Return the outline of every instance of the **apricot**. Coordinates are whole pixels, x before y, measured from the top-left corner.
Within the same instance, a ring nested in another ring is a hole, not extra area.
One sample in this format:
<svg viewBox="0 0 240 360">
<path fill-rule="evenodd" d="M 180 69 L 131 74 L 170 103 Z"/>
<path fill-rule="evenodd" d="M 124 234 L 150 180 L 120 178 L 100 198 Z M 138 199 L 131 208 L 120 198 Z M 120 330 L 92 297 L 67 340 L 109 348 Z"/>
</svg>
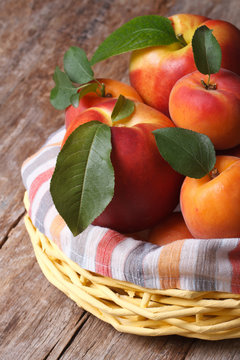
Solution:
<svg viewBox="0 0 240 360">
<path fill-rule="evenodd" d="M 174 212 L 164 219 L 156 226 L 151 230 L 149 235 L 148 237 L 148 241 L 154 244 L 161 246 L 176 241 L 176 240 L 187 239 L 193 238 L 192 234 L 191 234 L 186 225 L 182 215 L 181 212 Z"/>
<path fill-rule="evenodd" d="M 200 179 L 194 179 L 187 176 L 183 183 L 180 194 L 180 203 L 181 209 L 186 225 L 195 238 L 231 238 L 240 237 L 240 159 L 232 156 L 217 156 L 216 164 L 214 171 Z"/>
</svg>

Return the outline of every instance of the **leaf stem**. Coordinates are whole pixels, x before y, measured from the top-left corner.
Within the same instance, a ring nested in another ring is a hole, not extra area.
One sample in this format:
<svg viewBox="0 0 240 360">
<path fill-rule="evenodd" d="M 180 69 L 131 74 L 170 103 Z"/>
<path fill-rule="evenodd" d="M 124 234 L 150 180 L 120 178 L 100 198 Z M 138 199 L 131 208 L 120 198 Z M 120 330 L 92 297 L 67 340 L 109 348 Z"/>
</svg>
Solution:
<svg viewBox="0 0 240 360">
<path fill-rule="evenodd" d="M 101 96 L 104 97 L 106 97 L 105 90 L 105 85 L 106 84 L 102 83 L 95 78 L 94 77 L 94 81 L 97 82 L 100 87 Z"/>
<path fill-rule="evenodd" d="M 217 168 L 213 168 L 210 172 L 209 175 L 212 180 L 215 179 L 219 174 L 220 176 L 220 174 Z"/>
<path fill-rule="evenodd" d="M 210 82 L 210 78 L 211 74 L 208 74 L 208 77 L 207 86 L 209 89 Z"/>
<path fill-rule="evenodd" d="M 100 89 L 102 98 L 103 96 L 104 98 L 106 94 L 105 93 L 105 84 L 102 83 Z"/>
<path fill-rule="evenodd" d="M 179 33 L 181 34 L 177 34 L 176 37 L 179 42 L 182 46 L 183 47 L 187 46 L 188 45 L 183 36 L 183 34 Z"/>
</svg>

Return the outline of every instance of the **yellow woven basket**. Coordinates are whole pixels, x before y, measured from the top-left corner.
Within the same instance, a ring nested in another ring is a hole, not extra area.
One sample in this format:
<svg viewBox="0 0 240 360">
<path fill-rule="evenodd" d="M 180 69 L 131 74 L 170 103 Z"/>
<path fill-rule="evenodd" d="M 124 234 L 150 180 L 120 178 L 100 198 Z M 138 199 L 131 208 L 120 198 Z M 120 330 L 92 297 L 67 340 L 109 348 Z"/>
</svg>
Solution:
<svg viewBox="0 0 240 360">
<path fill-rule="evenodd" d="M 34 227 L 27 213 L 25 219 L 25 224 L 29 234 L 39 266 L 46 277 L 51 283 L 63 292 L 79 306 L 104 321 L 111 324 L 117 331 L 148 336 L 178 335 L 208 340 L 220 340 L 240 337 L 240 295 L 218 292 L 198 292 L 173 289 L 165 290 L 147 289 L 127 282 L 121 281 L 95 274 L 83 269 L 77 264 L 71 260 L 51 241 Z M 25 195 L 25 206 L 28 210 L 28 200 Z"/>
</svg>

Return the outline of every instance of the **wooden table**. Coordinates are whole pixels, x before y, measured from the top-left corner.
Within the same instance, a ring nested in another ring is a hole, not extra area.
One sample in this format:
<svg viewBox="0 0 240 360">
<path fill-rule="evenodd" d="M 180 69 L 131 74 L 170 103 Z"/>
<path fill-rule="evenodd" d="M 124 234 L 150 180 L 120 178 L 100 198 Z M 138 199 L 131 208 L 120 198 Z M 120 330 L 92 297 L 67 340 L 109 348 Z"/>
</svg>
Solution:
<svg viewBox="0 0 240 360">
<path fill-rule="evenodd" d="M 162 359 L 229 359 L 240 359 L 240 341 L 236 339 L 227 341 L 209 342 L 175 336 L 150 338 L 118 333 L 109 325 L 102 322 L 78 307 L 45 279 L 35 259 L 32 247 L 23 223 L 24 208 L 22 202 L 24 190 L 20 175 L 20 167 L 25 158 L 34 153 L 51 133 L 63 124 L 64 114 L 54 109 L 49 102 L 49 91 L 53 87 L 52 76 L 56 65 L 62 66 L 63 54 L 70 45 L 82 46 L 90 56 L 101 41 L 114 29 L 133 17 L 146 14 L 168 15 L 180 12 L 190 12 L 228 20 L 240 27 L 240 9 L 238 0 L 184 0 L 180 1 L 168 0 L 97 0 L 89 1 L 70 0 L 0 0 L 0 33 L 1 37 L 0 58 L 0 99 L 1 113 L 0 142 L 1 155 L 0 170 L 0 255 L 1 259 L 0 264 L 0 360 L 71 359 L 139 359 L 149 360 Z M 129 55 L 122 55 L 95 66 L 95 76 L 111 77 L 128 82 L 128 63 Z"/>
</svg>

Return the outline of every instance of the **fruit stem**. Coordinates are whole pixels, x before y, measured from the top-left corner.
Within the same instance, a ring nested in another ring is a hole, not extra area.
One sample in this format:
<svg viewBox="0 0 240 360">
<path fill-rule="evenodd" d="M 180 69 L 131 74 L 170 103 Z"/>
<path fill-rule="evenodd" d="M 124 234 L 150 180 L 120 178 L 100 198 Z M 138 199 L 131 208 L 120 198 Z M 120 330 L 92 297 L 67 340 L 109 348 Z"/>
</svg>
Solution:
<svg viewBox="0 0 240 360">
<path fill-rule="evenodd" d="M 214 179 L 220 174 L 217 168 L 212 168 L 214 169 L 210 171 L 209 175 L 211 179 Z"/>
<path fill-rule="evenodd" d="M 105 89 L 105 84 L 100 82 L 96 79 L 95 80 L 99 85 L 100 87 L 101 97 L 105 97 L 112 98 L 112 94 L 111 93 L 107 93 L 105 92 L 106 88 Z"/>
<path fill-rule="evenodd" d="M 182 46 L 183 47 L 187 46 L 188 45 L 183 36 L 183 34 L 179 33 L 181 34 L 177 34 L 176 37 Z"/>
<path fill-rule="evenodd" d="M 207 83 L 202 79 L 201 78 L 201 82 L 203 86 L 206 90 L 215 90 L 217 89 L 217 85 L 216 83 L 212 84 L 210 82 L 210 74 L 208 74 L 208 78 Z"/>
<path fill-rule="evenodd" d="M 99 88 L 101 95 L 99 96 L 104 97 L 105 97 L 105 84 L 102 83 L 96 79 L 93 80 L 99 85 Z"/>
</svg>

